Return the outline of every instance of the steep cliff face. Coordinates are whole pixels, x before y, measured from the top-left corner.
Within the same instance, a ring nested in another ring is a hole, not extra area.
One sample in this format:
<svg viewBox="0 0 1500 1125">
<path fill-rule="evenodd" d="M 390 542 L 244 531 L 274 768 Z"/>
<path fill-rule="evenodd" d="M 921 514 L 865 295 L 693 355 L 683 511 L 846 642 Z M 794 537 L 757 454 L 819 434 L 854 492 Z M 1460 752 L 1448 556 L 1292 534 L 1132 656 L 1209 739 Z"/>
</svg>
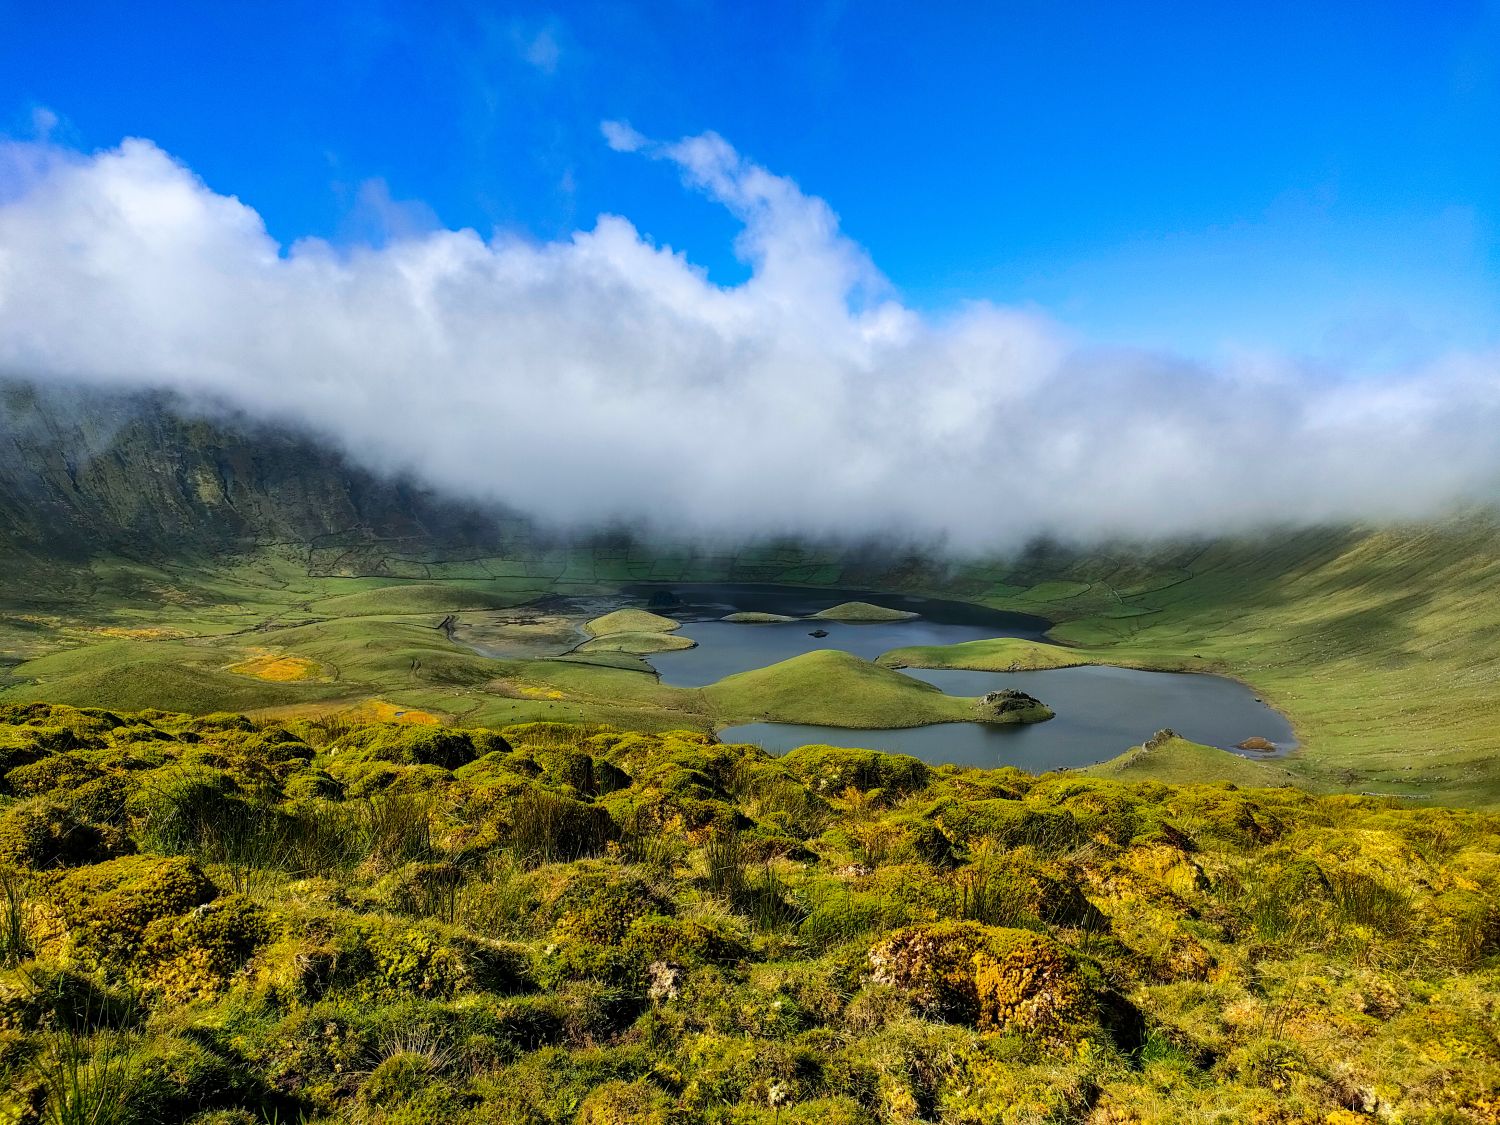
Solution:
<svg viewBox="0 0 1500 1125">
<path fill-rule="evenodd" d="M 501 513 L 447 501 L 407 481 L 381 478 L 354 466 L 313 437 L 198 415 L 166 396 L 38 387 L 0 382 L 0 544 L 11 553 L 70 558 L 112 553 L 149 557 L 242 550 L 272 543 L 318 545 L 375 540 L 408 541 L 418 553 L 436 546 L 497 548 L 514 523 Z"/>
</svg>

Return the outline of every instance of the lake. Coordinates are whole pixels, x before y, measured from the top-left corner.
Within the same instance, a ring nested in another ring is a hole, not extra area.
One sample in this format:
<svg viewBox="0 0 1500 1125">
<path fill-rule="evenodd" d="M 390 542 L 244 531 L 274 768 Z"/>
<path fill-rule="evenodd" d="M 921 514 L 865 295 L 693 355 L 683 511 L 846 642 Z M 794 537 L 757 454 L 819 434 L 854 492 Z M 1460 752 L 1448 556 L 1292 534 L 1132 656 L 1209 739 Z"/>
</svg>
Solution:
<svg viewBox="0 0 1500 1125">
<path fill-rule="evenodd" d="M 966 723 L 874 730 L 767 723 L 744 724 L 719 731 L 722 741 L 755 743 L 777 753 L 810 743 L 865 747 L 912 754 L 930 762 L 981 766 L 1014 765 L 1032 771 L 1087 765 L 1112 758 L 1167 726 L 1190 740 L 1229 749 L 1253 735 L 1271 740 L 1284 752 L 1296 744 L 1289 722 L 1242 684 L 1224 677 L 1087 666 L 1075 668 L 1013 673 L 910 669 L 902 671 L 955 695 L 972 696 L 1005 687 L 1026 691 L 1051 707 L 1058 716 L 1046 723 L 1016 726 Z M 869 660 L 899 646 L 948 644 L 1000 636 L 1040 639 L 1050 624 L 1043 619 L 956 602 L 855 590 L 718 584 L 630 587 L 625 591 L 638 605 L 658 590 L 670 589 L 683 604 L 653 609 L 684 622 L 679 634 L 694 639 L 699 647 L 649 656 L 665 683 L 690 688 L 821 648 L 840 649 Z M 846 601 L 862 601 L 921 614 L 920 618 L 899 622 L 862 624 L 802 621 L 762 624 L 727 623 L 718 619 L 737 610 L 804 616 Z M 829 633 L 822 639 L 808 635 L 815 628 Z"/>
</svg>

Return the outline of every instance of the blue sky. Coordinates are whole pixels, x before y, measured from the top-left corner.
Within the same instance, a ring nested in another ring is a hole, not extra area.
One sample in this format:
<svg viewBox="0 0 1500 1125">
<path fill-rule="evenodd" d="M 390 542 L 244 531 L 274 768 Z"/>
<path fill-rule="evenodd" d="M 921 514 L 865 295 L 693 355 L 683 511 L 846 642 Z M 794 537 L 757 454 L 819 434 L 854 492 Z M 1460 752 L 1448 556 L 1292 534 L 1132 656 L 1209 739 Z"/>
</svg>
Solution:
<svg viewBox="0 0 1500 1125">
<path fill-rule="evenodd" d="M 597 3 L 537 5 L 358 3 L 0 3 L 0 131 L 31 136 L 39 107 L 57 115 L 52 139 L 87 151 L 146 136 L 190 166 L 210 187 L 255 207 L 276 238 L 378 239 L 391 221 L 557 237 L 614 211 L 730 283 L 745 276 L 730 247 L 737 228 L 719 206 L 683 189 L 671 167 L 613 152 L 600 140 L 600 120 L 619 119 L 664 140 L 715 129 L 750 158 L 826 200 L 909 304 L 940 312 L 973 297 L 1040 308 L 1088 339 L 1206 355 L 1242 348 L 1288 352 L 1342 369 L 1384 368 L 1500 341 L 1500 5 L 1489 3 L 1042 4 Z"/>
</svg>

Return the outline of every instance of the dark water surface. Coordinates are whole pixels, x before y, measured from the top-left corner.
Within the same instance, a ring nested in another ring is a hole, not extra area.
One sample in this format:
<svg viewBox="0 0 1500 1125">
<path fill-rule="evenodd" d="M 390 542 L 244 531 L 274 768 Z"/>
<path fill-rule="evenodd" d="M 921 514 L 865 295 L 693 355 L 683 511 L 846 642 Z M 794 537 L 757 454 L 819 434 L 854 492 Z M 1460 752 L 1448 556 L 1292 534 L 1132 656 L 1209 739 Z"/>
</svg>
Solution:
<svg viewBox="0 0 1500 1125">
<path fill-rule="evenodd" d="M 1010 686 L 1045 701 L 1058 715 L 1046 723 L 1017 726 L 952 723 L 897 729 L 865 730 L 792 724 L 750 723 L 720 731 L 722 741 L 757 743 L 777 753 L 814 742 L 909 753 L 930 762 L 985 766 L 1008 764 L 1034 771 L 1091 764 L 1112 758 L 1166 726 L 1194 741 L 1229 749 L 1253 735 L 1267 738 L 1284 751 L 1296 744 L 1289 722 L 1239 682 L 1208 675 L 1147 672 L 1108 666 L 1012 673 L 909 669 L 904 673 L 931 683 L 951 695 L 972 696 Z M 1050 624 L 1043 619 L 956 602 L 838 589 L 719 584 L 629 587 L 625 593 L 643 602 L 656 590 L 670 589 L 683 604 L 653 609 L 686 622 L 678 634 L 697 640 L 697 648 L 649 656 L 666 684 L 693 687 L 821 648 L 840 649 L 870 660 L 896 647 L 946 644 L 1003 636 L 1040 639 Z M 737 610 L 804 616 L 846 601 L 861 601 L 922 614 L 912 621 L 862 624 L 805 621 L 765 624 L 726 623 L 718 619 Z M 819 627 L 829 634 L 820 640 L 808 634 Z"/>
</svg>

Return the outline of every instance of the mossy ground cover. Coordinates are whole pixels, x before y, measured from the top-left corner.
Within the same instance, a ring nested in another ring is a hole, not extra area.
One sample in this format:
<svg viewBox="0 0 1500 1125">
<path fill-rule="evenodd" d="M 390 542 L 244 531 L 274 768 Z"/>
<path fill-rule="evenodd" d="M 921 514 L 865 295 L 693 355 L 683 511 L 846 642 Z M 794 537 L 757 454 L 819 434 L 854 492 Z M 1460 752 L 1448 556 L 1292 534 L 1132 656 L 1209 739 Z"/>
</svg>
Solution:
<svg viewBox="0 0 1500 1125">
<path fill-rule="evenodd" d="M 1275 1125 L 1488 1121 L 1500 1105 L 1500 817 L 1476 811 L 1404 808 L 1382 799 L 1153 781 L 941 767 L 870 751 L 812 746 L 780 758 L 689 732 L 654 734 L 542 722 L 493 730 L 324 718 L 260 723 L 232 714 L 123 713 L 27 703 L 0 712 L 0 1120 L 235 1125 L 268 1121 L 403 1123 L 944 1123 L 1257 1121 Z"/>
</svg>

